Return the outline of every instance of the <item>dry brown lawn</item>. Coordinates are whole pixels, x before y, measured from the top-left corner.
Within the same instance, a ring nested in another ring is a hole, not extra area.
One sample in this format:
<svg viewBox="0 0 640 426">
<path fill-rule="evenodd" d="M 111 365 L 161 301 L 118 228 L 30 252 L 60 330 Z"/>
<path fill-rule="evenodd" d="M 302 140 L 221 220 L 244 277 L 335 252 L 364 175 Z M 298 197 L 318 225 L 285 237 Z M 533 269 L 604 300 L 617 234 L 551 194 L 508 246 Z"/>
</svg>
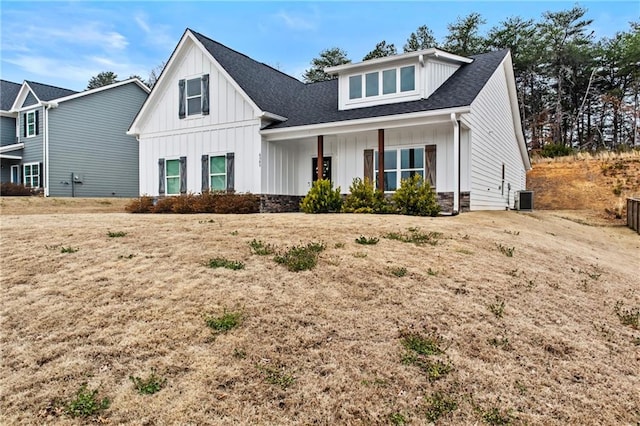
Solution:
<svg viewBox="0 0 640 426">
<path fill-rule="evenodd" d="M 84 424 L 88 422 L 148 425 L 191 424 L 426 424 L 430 397 L 437 392 L 457 402 L 456 410 L 439 418 L 439 424 L 481 424 L 506 420 L 513 424 L 578 425 L 634 425 L 640 420 L 640 329 L 622 323 L 616 311 L 632 319 L 640 306 L 640 237 L 624 226 L 594 226 L 578 212 L 476 212 L 453 217 L 423 218 L 376 215 L 135 215 L 114 212 L 86 213 L 92 204 L 109 209 L 104 200 L 80 201 L 74 214 L 68 200 L 32 199 L 28 209 L 23 199 L 4 199 L 1 204 L 1 306 L 0 424 Z M 446 352 L 437 358 L 452 365 L 452 372 L 433 382 L 418 366 L 403 363 L 402 332 L 441 335 Z M 274 262 L 273 257 L 252 254 L 249 244 L 254 238 L 281 248 L 314 241 L 327 244 L 314 270 L 295 273 Z M 74 419 L 63 411 L 83 383 L 111 401 L 108 409 L 88 419 Z M 405 232 L 410 228 L 443 233 L 436 245 L 419 245 L 383 238 L 388 232 Z M 214 336 L 204 317 L 242 311 L 245 321 L 227 333 Z M 153 395 L 139 395 L 128 376 L 148 377 L 152 370 L 167 380 L 164 388 Z M 243 270 L 212 269 L 204 265 L 215 256 L 245 262 Z M 356 237 L 380 237 L 377 245 L 356 245 Z M 391 270 L 406 267 L 406 276 L 396 277 Z M 107 232 L 124 232 L 124 237 L 109 237 Z M 498 248 L 515 249 L 511 258 Z"/>
</svg>

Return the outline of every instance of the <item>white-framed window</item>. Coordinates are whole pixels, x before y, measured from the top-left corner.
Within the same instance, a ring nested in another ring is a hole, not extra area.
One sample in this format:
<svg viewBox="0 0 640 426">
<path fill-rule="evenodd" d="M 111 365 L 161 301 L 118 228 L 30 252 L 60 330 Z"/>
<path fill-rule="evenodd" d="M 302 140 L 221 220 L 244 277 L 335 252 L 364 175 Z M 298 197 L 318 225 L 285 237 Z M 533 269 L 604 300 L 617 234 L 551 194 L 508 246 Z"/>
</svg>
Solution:
<svg viewBox="0 0 640 426">
<path fill-rule="evenodd" d="M 384 192 L 392 192 L 399 188 L 401 180 L 409 178 L 417 174 L 424 178 L 424 147 L 403 147 L 403 148 L 384 150 Z M 378 153 L 374 151 L 374 165 L 375 181 L 377 184 L 377 177 L 379 172 Z"/>
<path fill-rule="evenodd" d="M 416 84 L 415 81 L 415 66 L 411 65 L 384 70 L 349 76 L 348 82 L 349 86 L 349 100 L 365 98 L 396 94 L 396 93 L 409 92 L 415 91 Z"/>
<path fill-rule="evenodd" d="M 186 80 L 186 98 L 187 116 L 194 115 L 198 115 L 202 113 L 202 86 L 201 77 Z"/>
<path fill-rule="evenodd" d="M 32 137 L 36 135 L 37 133 L 36 124 L 36 111 L 31 111 L 26 113 L 26 137 Z"/>
<path fill-rule="evenodd" d="M 209 156 L 209 189 L 212 191 L 223 191 L 227 190 L 227 170 L 226 155 L 222 155 L 218 156 Z"/>
<path fill-rule="evenodd" d="M 24 185 L 29 187 L 36 188 L 40 188 L 40 167 L 39 163 L 29 163 L 23 165 L 23 181 Z"/>
<path fill-rule="evenodd" d="M 165 162 L 165 167 L 166 195 L 180 195 L 180 159 L 166 159 Z"/>
</svg>

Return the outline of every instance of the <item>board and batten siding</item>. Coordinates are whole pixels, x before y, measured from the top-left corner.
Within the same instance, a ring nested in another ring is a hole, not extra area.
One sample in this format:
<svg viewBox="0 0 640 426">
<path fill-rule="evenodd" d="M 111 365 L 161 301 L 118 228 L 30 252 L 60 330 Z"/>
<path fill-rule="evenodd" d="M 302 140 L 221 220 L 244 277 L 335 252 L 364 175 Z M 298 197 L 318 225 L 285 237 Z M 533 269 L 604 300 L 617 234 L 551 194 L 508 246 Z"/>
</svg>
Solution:
<svg viewBox="0 0 640 426">
<path fill-rule="evenodd" d="M 62 102 L 55 108 L 49 110 L 49 196 L 72 196 L 71 173 L 80 176 L 82 183 L 75 184 L 75 197 L 135 197 L 139 194 L 138 147 L 135 137 L 126 135 L 126 131 L 145 100 L 148 94 L 135 83 L 131 83 Z"/>
<path fill-rule="evenodd" d="M 427 98 L 459 69 L 460 65 L 429 59 L 426 64 L 426 72 L 423 73 L 424 77 L 425 97 Z"/>
<path fill-rule="evenodd" d="M 158 86 L 154 88 L 154 96 L 139 124 L 140 170 L 140 195 L 159 196 L 159 179 L 158 160 L 187 157 L 187 192 L 200 193 L 202 189 L 201 155 L 222 155 L 233 152 L 235 157 L 234 188 L 236 192 L 260 193 L 261 187 L 261 137 L 259 133 L 261 121 L 255 109 L 225 76 L 215 63 L 211 61 L 205 52 L 188 39 Z M 205 74 L 209 74 L 209 93 L 210 111 L 208 115 L 188 116 L 180 120 L 178 111 L 179 101 L 178 80 L 200 77 Z"/>
<path fill-rule="evenodd" d="M 16 136 L 16 119 L 12 117 L 8 117 L 2 116 L 0 119 L 0 146 L 4 146 L 11 145 L 17 143 Z"/>
<path fill-rule="evenodd" d="M 504 63 L 497 69 L 471 105 L 471 112 L 465 119 L 471 129 L 471 149 L 472 153 L 471 174 L 471 210 L 503 210 L 508 207 L 513 209 L 514 203 L 514 195 L 516 191 L 524 190 L 526 185 L 526 172 L 515 134 L 514 119 L 511 111 Z M 502 164 L 505 164 L 505 173 L 504 188 L 502 188 Z M 507 188 L 508 184 L 512 185 L 510 191 Z"/>
<path fill-rule="evenodd" d="M 295 195 L 305 195 L 312 185 L 312 159 L 317 156 L 317 137 L 282 142 L 263 142 L 262 161 L 263 193 Z M 453 161 L 453 125 L 439 124 L 438 125 L 418 126 L 385 130 L 385 149 L 395 149 L 406 147 L 423 147 L 427 145 L 436 145 L 436 180 L 438 192 L 450 192 L 454 190 Z M 342 193 L 347 193 L 354 178 L 364 178 L 364 150 L 369 149 L 377 150 L 377 130 L 333 135 L 325 134 L 323 143 L 324 157 L 332 157 L 332 181 L 335 187 L 340 187 Z M 462 191 L 469 190 L 469 174 L 462 170 Z M 463 164 L 468 164 L 468 149 L 461 148 Z M 290 178 L 294 184 L 289 183 Z"/>
</svg>

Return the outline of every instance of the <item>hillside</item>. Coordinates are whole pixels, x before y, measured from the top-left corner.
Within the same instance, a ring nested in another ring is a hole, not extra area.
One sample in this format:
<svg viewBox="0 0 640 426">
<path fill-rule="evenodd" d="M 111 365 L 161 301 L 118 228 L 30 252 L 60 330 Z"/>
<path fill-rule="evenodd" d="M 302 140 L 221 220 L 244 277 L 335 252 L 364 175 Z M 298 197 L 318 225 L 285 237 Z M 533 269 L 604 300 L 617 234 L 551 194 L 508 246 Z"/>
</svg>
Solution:
<svg viewBox="0 0 640 426">
<path fill-rule="evenodd" d="M 534 190 L 534 208 L 542 210 L 588 210 L 602 218 L 613 220 L 618 216 L 623 218 L 627 196 L 640 196 L 640 152 L 630 154 L 612 155 L 602 154 L 597 156 L 579 155 L 554 159 L 536 158 L 533 162 L 533 168 L 527 175 L 527 189 Z"/>
<path fill-rule="evenodd" d="M 0 308 L 0 424 L 161 424 L 422 425 L 438 418 L 438 424 L 635 424 L 640 421 L 640 339 L 637 255 L 640 239 L 624 225 L 590 226 L 575 212 L 552 211 L 516 212 L 474 212 L 451 217 L 425 218 L 379 215 L 316 215 L 294 214 L 218 215 L 135 215 L 123 213 L 82 213 L 92 202 L 62 203 L 54 214 L 51 199 L 13 200 L 3 199 L 0 232 L 2 248 Z M 276 253 L 313 242 L 324 245 L 314 269 L 293 273 L 274 260 Z M 146 380 L 154 375 L 163 389 L 151 395 L 140 395 L 130 377 Z M 93 416 L 74 418 L 70 415 L 92 400 Z M 114 207 L 96 199 L 97 210 Z M 208 267 L 214 261 L 237 269 Z M 258 246 L 277 252 L 259 256 Z M 229 318 L 233 313 L 242 316 L 236 326 Z"/>
</svg>

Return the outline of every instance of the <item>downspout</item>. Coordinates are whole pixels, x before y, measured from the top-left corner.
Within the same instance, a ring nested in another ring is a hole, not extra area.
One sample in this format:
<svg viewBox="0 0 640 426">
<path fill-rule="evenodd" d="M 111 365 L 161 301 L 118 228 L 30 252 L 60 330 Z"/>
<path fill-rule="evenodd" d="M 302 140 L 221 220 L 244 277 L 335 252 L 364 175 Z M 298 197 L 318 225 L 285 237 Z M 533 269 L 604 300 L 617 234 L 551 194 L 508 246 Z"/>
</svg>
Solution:
<svg viewBox="0 0 640 426">
<path fill-rule="evenodd" d="M 454 136 L 453 141 L 453 161 L 454 165 L 453 170 L 454 183 L 453 204 L 453 208 L 452 215 L 457 215 L 460 211 L 459 207 L 460 189 L 460 126 L 455 113 L 451 113 L 450 118 L 453 125 L 453 132 Z"/>
<path fill-rule="evenodd" d="M 42 102 L 42 104 L 45 108 L 44 109 L 44 122 L 43 149 L 43 165 L 45 174 L 44 175 L 45 179 L 44 186 L 44 196 L 47 197 L 49 196 L 49 178 L 50 176 L 49 169 L 49 110 L 52 108 L 56 108 L 59 104 L 52 102 Z"/>
</svg>

